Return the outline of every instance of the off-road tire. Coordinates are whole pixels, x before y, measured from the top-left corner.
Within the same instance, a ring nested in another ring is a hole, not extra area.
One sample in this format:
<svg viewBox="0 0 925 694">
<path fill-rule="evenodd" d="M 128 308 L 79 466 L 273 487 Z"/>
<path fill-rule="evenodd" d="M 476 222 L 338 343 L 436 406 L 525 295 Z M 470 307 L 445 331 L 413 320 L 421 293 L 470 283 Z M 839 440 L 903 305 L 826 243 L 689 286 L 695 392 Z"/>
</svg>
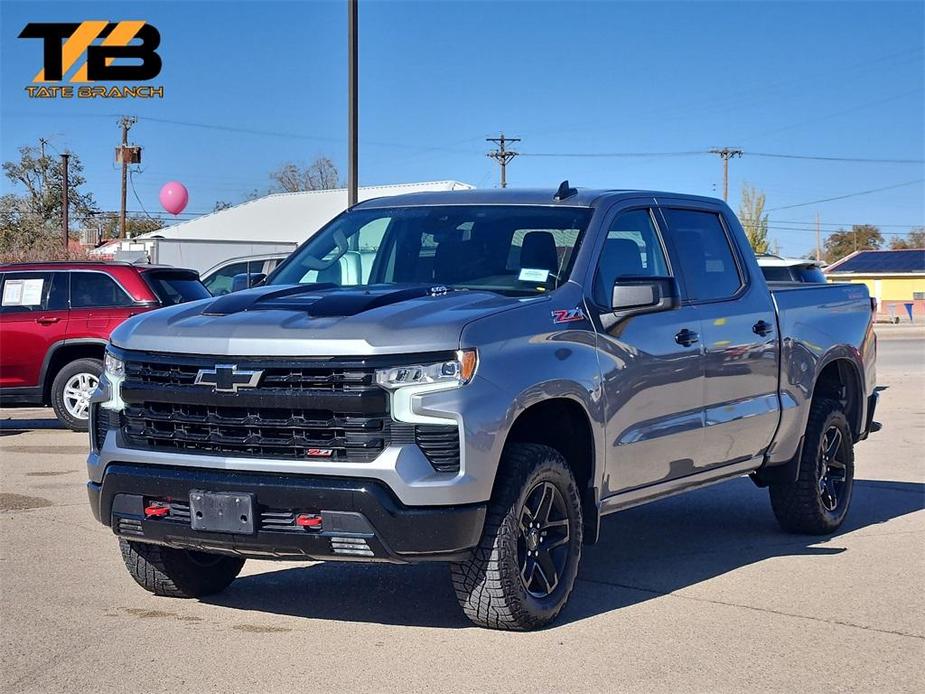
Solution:
<svg viewBox="0 0 925 694">
<path fill-rule="evenodd" d="M 196 598 L 220 592 L 233 582 L 243 567 L 246 559 L 235 557 L 171 548 L 153 544 L 133 542 L 120 538 L 119 542 L 123 559 L 130 574 L 141 587 L 155 595 L 179 598 Z"/>
<path fill-rule="evenodd" d="M 87 432 L 90 418 L 82 419 L 73 416 L 67 409 L 64 402 L 64 388 L 68 381 L 76 375 L 83 373 L 93 374 L 98 380 L 103 370 L 103 363 L 100 359 L 88 358 L 81 358 L 66 364 L 56 375 L 52 383 L 50 394 L 50 401 L 56 416 L 60 422 L 73 431 Z"/>
<path fill-rule="evenodd" d="M 854 464 L 853 439 L 850 427 L 842 405 L 836 400 L 821 398 L 812 402 L 796 479 L 771 483 L 769 489 L 772 508 L 781 528 L 790 533 L 821 535 L 833 533 L 840 527 L 847 513 L 853 490 Z M 840 432 L 843 443 L 840 453 L 845 470 L 845 480 L 834 511 L 826 508 L 820 486 L 821 469 L 820 458 L 825 435 L 833 426 Z"/>
<path fill-rule="evenodd" d="M 576 579 L 582 544 L 582 512 L 579 492 L 572 472 L 561 453 L 546 445 L 525 444 L 508 444 L 503 455 L 493 495 L 488 507 L 482 538 L 469 561 L 451 564 L 452 583 L 459 602 L 467 617 L 478 626 L 504 630 L 529 630 L 541 628 L 556 618 L 568 599 Z M 567 557 L 556 587 L 544 597 L 539 598 L 530 593 L 522 580 L 518 544 L 523 542 L 520 526 L 521 512 L 530 494 L 541 482 L 550 482 L 556 487 L 567 510 L 568 528 Z"/>
</svg>

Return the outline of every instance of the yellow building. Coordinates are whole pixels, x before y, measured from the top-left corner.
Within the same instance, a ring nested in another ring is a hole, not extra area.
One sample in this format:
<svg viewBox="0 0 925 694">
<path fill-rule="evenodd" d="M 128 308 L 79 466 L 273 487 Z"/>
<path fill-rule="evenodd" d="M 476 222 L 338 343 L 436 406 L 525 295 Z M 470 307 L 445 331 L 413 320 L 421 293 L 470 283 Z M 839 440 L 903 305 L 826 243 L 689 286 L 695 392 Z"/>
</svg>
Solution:
<svg viewBox="0 0 925 694">
<path fill-rule="evenodd" d="M 871 296 L 877 299 L 879 317 L 886 319 L 925 321 L 925 249 L 914 250 L 858 251 L 827 267 L 825 273 L 830 282 L 864 283 L 868 288 Z"/>
</svg>

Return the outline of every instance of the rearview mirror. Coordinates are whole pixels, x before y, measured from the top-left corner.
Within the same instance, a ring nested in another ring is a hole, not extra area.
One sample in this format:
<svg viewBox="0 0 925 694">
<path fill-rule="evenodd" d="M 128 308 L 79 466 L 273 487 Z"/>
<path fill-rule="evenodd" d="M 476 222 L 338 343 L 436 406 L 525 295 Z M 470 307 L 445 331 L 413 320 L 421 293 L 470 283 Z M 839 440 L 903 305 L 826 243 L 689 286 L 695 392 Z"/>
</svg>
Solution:
<svg viewBox="0 0 925 694">
<path fill-rule="evenodd" d="M 266 279 L 267 275 L 263 273 L 240 273 L 233 277 L 232 282 L 231 293 L 257 286 Z"/>
</svg>

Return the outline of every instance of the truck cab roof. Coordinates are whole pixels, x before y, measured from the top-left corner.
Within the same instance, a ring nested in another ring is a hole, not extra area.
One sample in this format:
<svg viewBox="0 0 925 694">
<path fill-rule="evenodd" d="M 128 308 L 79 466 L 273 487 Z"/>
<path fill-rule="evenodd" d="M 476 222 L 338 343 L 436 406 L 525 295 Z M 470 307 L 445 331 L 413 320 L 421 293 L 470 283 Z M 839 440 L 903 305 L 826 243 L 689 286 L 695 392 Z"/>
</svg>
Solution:
<svg viewBox="0 0 925 694">
<path fill-rule="evenodd" d="M 561 199 L 557 198 L 557 189 L 548 188 L 522 189 L 481 189 L 419 192 L 371 199 L 357 204 L 350 209 L 357 210 L 399 207 L 453 205 L 538 205 L 594 208 L 606 202 L 611 202 L 621 198 L 667 198 L 716 203 L 723 203 L 718 199 L 701 196 L 661 191 L 630 189 L 604 189 L 574 188 L 572 194 Z"/>
</svg>

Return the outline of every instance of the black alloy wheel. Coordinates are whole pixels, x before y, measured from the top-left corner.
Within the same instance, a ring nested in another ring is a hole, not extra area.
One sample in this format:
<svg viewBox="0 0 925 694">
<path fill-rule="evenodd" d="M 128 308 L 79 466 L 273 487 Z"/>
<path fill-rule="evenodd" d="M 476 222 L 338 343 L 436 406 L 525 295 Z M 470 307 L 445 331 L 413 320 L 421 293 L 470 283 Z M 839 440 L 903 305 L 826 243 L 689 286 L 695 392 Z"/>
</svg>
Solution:
<svg viewBox="0 0 925 694">
<path fill-rule="evenodd" d="M 556 486 L 546 480 L 536 485 L 529 493 L 521 510 L 519 521 L 518 559 L 521 579 L 527 592 L 538 598 L 546 597 L 555 590 L 570 558 L 568 544 L 570 539 L 568 513 L 564 498 Z"/>
<path fill-rule="evenodd" d="M 825 432 L 821 439 L 818 457 L 818 485 L 820 500 L 825 509 L 834 513 L 845 497 L 844 491 L 847 480 L 847 467 L 845 461 L 844 438 L 840 429 L 832 424 Z"/>
</svg>

